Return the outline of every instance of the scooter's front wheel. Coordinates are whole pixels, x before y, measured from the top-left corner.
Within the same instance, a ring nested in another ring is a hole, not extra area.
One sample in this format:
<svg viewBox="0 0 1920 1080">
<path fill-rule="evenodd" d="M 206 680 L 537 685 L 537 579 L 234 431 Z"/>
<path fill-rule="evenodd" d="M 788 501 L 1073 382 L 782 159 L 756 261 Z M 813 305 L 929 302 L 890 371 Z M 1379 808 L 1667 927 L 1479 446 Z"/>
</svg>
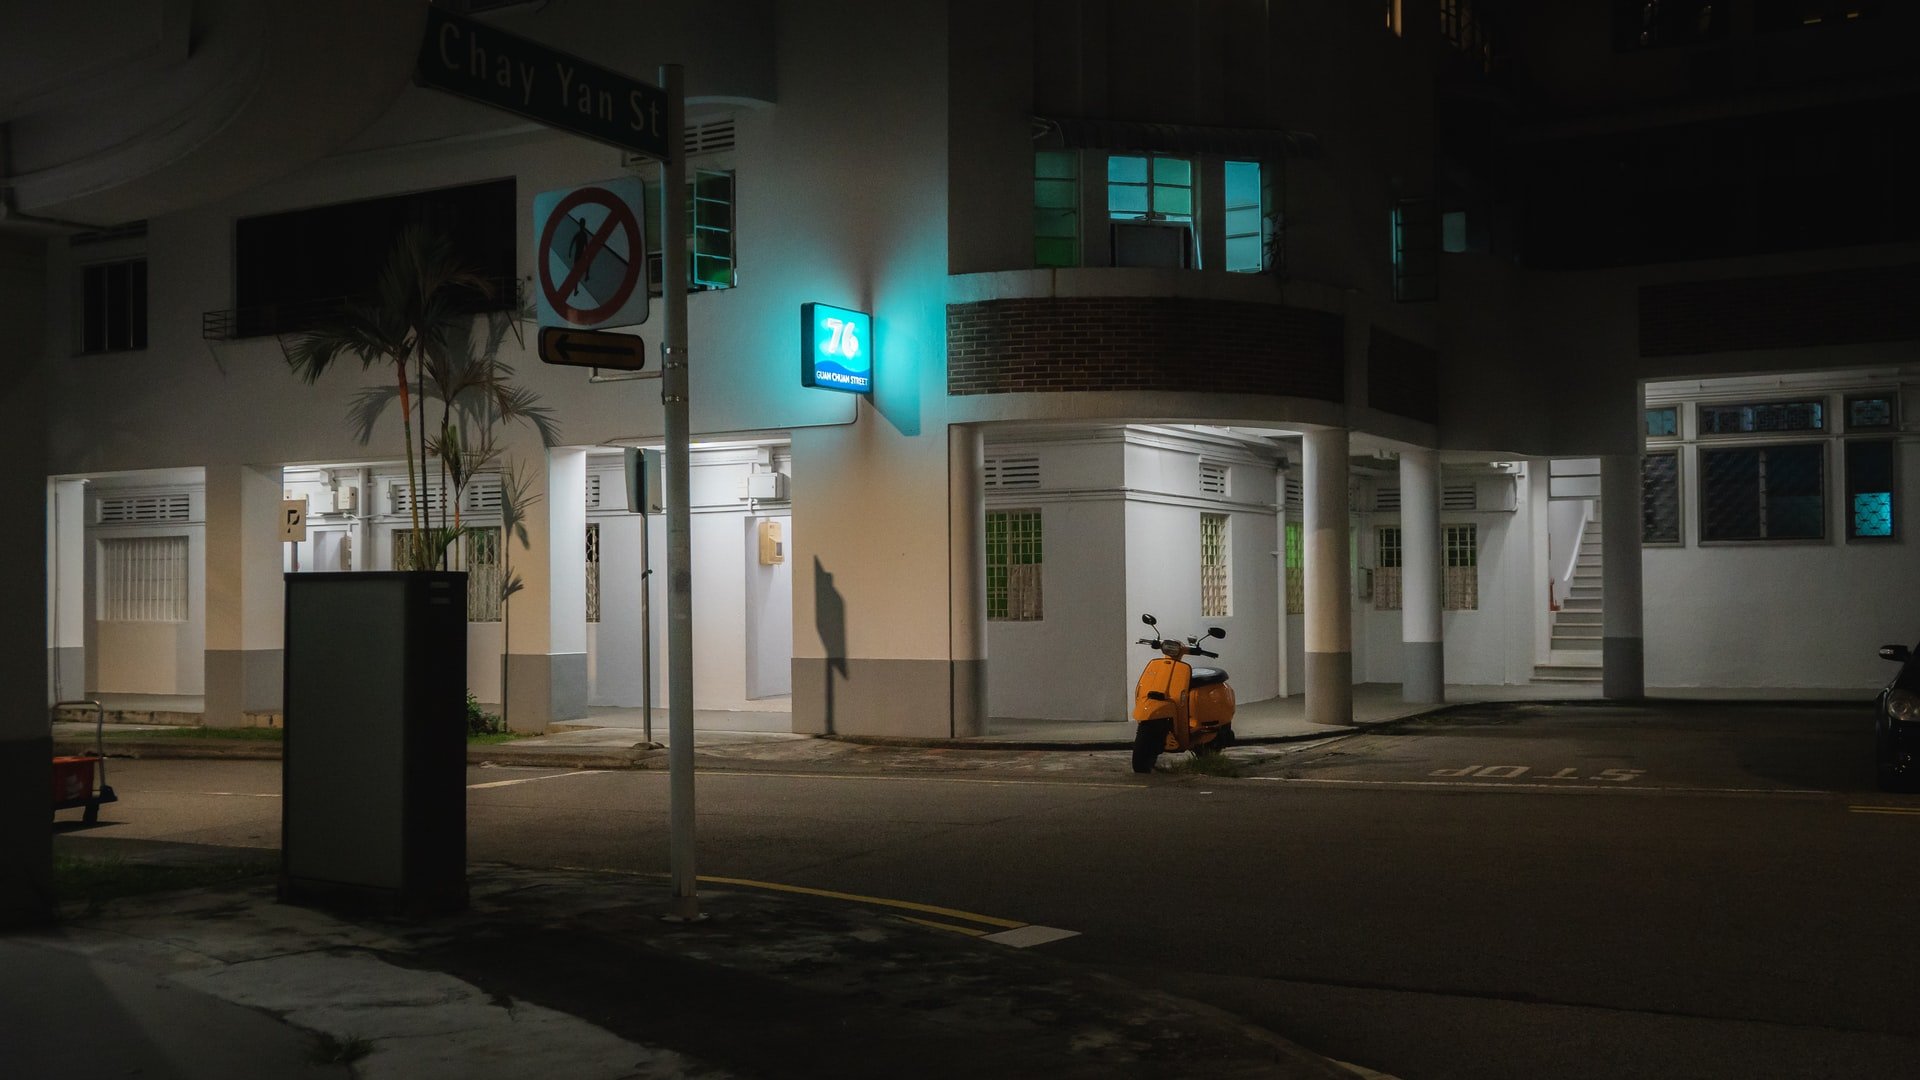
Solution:
<svg viewBox="0 0 1920 1080">
<path fill-rule="evenodd" d="M 1171 729 L 1172 720 L 1164 719 L 1140 721 L 1137 725 L 1132 754 L 1132 770 L 1136 773 L 1150 773 L 1158 757 L 1164 749 L 1167 736 Z"/>
</svg>

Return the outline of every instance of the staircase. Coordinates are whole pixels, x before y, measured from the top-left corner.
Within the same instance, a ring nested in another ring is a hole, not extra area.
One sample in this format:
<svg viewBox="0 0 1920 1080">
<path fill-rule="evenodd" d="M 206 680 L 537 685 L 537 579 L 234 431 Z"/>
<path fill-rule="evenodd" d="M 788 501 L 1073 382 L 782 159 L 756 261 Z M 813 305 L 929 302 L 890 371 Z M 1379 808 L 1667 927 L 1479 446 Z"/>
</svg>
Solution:
<svg viewBox="0 0 1920 1080">
<path fill-rule="evenodd" d="M 1560 609 L 1553 613 L 1550 635 L 1550 648 L 1556 662 L 1534 667 L 1534 682 L 1598 683 L 1602 676 L 1600 657 L 1603 633 L 1603 602 L 1600 510 L 1596 502 L 1594 513 L 1583 529 L 1568 594 Z"/>
</svg>

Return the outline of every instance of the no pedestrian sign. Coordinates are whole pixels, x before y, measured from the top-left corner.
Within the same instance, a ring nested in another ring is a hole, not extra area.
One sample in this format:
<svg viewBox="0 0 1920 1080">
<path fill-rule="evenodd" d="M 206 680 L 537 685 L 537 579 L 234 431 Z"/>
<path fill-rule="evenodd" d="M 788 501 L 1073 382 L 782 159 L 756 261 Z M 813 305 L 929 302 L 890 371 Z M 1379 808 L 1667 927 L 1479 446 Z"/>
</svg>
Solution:
<svg viewBox="0 0 1920 1080">
<path fill-rule="evenodd" d="M 604 329 L 642 324 L 649 314 L 649 290 L 646 278 L 644 187 L 639 179 L 627 177 L 571 189 L 539 193 L 533 203 L 538 262 L 537 295 L 538 324 L 543 327 Z"/>
</svg>

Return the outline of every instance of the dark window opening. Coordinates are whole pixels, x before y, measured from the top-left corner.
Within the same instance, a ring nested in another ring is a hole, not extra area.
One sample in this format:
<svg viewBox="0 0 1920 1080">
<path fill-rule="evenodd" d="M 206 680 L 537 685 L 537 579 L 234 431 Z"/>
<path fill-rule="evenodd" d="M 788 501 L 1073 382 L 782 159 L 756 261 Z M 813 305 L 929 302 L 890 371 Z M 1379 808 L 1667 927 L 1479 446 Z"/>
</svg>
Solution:
<svg viewBox="0 0 1920 1080">
<path fill-rule="evenodd" d="M 1889 439 L 1847 440 L 1845 447 L 1848 539 L 1891 539 L 1895 534 L 1894 507 L 1895 477 L 1895 442 Z"/>
<path fill-rule="evenodd" d="M 1701 540 L 1706 541 L 1796 540 L 1825 538 L 1824 446 L 1818 443 L 1755 448 L 1701 449 Z"/>
<path fill-rule="evenodd" d="M 1681 542 L 1680 524 L 1679 457 L 1677 450 L 1643 455 L 1643 544 L 1677 544 Z"/>
<path fill-rule="evenodd" d="M 147 265 L 144 259 L 86 266 L 82 271 L 81 290 L 81 353 L 97 353 L 145 349 L 147 345 Z"/>
</svg>

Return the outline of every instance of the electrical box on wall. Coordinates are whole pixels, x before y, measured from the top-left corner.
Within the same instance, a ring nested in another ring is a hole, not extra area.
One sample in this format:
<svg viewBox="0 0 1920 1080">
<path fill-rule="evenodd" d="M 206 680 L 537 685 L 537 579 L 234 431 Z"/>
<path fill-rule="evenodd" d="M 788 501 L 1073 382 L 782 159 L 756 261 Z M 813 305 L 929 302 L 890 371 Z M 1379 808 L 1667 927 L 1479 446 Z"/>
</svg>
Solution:
<svg viewBox="0 0 1920 1080">
<path fill-rule="evenodd" d="M 788 478 L 785 474 L 776 472 L 751 473 L 745 480 L 741 497 L 758 501 L 785 501 L 788 497 L 787 482 Z"/>
<path fill-rule="evenodd" d="M 774 565 L 784 562 L 784 545 L 780 522 L 776 520 L 761 520 L 758 526 L 759 552 L 761 565 Z"/>
</svg>

